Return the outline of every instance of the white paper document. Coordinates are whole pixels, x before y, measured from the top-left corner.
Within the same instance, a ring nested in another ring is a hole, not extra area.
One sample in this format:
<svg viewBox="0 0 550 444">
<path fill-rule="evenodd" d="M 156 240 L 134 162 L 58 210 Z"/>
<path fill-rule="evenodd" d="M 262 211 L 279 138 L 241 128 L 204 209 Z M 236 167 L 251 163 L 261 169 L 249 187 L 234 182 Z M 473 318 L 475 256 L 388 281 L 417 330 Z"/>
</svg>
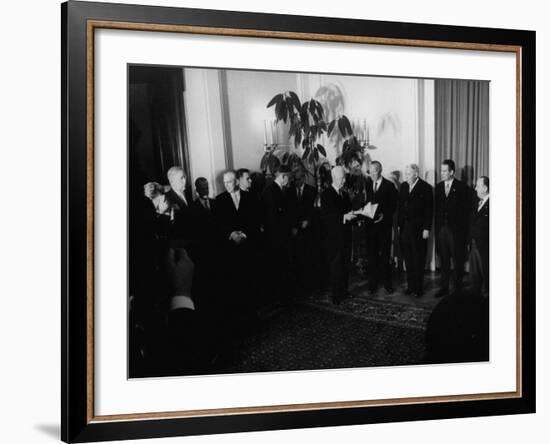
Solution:
<svg viewBox="0 0 550 444">
<path fill-rule="evenodd" d="M 371 219 L 374 219 L 375 214 L 378 207 L 378 203 L 374 203 L 368 202 L 362 209 L 354 211 L 353 214 L 360 215 L 367 217 Z"/>
</svg>

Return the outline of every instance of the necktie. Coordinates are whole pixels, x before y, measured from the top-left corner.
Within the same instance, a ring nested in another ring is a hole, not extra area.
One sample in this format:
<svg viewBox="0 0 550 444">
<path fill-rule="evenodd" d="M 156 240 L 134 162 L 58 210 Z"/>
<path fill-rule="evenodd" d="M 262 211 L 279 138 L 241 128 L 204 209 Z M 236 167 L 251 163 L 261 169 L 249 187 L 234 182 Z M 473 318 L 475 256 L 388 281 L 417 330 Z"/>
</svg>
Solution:
<svg viewBox="0 0 550 444">
<path fill-rule="evenodd" d="M 203 198 L 203 204 L 206 209 L 210 209 L 209 202 L 208 198 Z"/>
<path fill-rule="evenodd" d="M 374 193 L 378 192 L 377 191 L 378 186 L 378 182 L 375 182 L 374 185 Z"/>
<path fill-rule="evenodd" d="M 301 201 L 302 197 L 302 189 L 300 188 L 297 189 L 298 195 L 298 200 Z"/>
<path fill-rule="evenodd" d="M 450 189 L 450 182 L 445 182 L 445 193 L 446 197 L 448 197 Z"/>
<path fill-rule="evenodd" d="M 483 198 L 482 201 L 481 199 L 478 205 L 478 212 L 480 211 L 483 206 L 484 202 Z"/>
<path fill-rule="evenodd" d="M 234 204 L 236 209 L 238 210 L 239 206 L 239 202 L 238 195 L 237 193 L 232 193 Z"/>
</svg>

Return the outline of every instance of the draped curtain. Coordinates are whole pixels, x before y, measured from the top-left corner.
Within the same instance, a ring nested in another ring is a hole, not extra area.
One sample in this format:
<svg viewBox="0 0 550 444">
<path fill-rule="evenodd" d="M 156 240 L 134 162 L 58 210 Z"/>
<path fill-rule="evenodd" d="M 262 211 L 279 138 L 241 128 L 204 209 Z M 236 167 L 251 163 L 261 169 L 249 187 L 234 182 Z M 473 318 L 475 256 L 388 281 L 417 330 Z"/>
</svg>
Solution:
<svg viewBox="0 0 550 444">
<path fill-rule="evenodd" d="M 477 178 L 482 175 L 489 176 L 489 82 L 472 80 L 435 80 L 435 145 L 436 177 L 439 181 L 439 166 L 444 159 L 454 159 L 456 166 L 456 177 L 470 186 L 474 186 Z"/>
</svg>

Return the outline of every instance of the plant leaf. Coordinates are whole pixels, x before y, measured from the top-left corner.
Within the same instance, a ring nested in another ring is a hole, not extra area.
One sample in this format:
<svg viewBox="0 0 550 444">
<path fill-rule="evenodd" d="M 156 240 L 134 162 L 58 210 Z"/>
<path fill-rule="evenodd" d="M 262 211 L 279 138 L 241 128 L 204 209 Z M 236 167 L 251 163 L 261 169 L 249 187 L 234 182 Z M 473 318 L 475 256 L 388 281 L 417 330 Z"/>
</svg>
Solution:
<svg viewBox="0 0 550 444">
<path fill-rule="evenodd" d="M 345 137 L 345 125 L 342 118 L 339 118 L 338 121 L 338 128 L 342 136 Z"/>
<path fill-rule="evenodd" d="M 334 120 L 330 122 L 328 128 L 328 135 L 330 136 L 335 126 L 336 122 L 336 120 Z"/>
<path fill-rule="evenodd" d="M 306 159 L 309 155 L 310 151 L 311 151 L 309 146 L 308 145 L 305 149 L 305 150 L 302 156 L 302 159 Z"/>
<path fill-rule="evenodd" d="M 318 144 L 317 143 L 317 148 L 320 153 L 325 157 L 327 156 L 325 148 L 322 145 Z"/>
<path fill-rule="evenodd" d="M 353 132 L 350 121 L 349 120 L 344 114 L 341 118 L 341 119 L 343 122 L 343 124 L 344 128 L 348 135 L 353 135 Z"/>
<path fill-rule="evenodd" d="M 301 108 L 301 104 L 299 98 L 295 92 L 291 91 L 289 91 L 289 94 L 295 108 L 299 111 Z"/>
<path fill-rule="evenodd" d="M 271 107 L 272 106 L 276 103 L 280 103 L 280 102 L 283 98 L 283 94 L 277 94 L 271 99 L 267 106 L 267 108 Z"/>
</svg>

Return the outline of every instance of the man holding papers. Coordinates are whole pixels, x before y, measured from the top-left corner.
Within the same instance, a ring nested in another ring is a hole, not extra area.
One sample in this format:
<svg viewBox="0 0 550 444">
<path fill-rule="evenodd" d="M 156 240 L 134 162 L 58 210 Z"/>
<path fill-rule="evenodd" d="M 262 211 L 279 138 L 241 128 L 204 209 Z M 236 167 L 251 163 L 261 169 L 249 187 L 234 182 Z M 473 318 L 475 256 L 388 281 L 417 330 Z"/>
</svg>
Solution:
<svg viewBox="0 0 550 444">
<path fill-rule="evenodd" d="M 366 217 L 366 222 L 367 270 L 369 282 L 368 288 L 370 293 L 375 293 L 381 280 L 387 293 L 393 293 L 390 259 L 393 218 L 397 201 L 397 191 L 394 185 L 382 176 L 382 166 L 380 162 L 374 160 L 369 167 L 369 173 L 371 180 L 366 183 L 366 199 L 367 205 L 363 208 L 362 215 Z"/>
</svg>

